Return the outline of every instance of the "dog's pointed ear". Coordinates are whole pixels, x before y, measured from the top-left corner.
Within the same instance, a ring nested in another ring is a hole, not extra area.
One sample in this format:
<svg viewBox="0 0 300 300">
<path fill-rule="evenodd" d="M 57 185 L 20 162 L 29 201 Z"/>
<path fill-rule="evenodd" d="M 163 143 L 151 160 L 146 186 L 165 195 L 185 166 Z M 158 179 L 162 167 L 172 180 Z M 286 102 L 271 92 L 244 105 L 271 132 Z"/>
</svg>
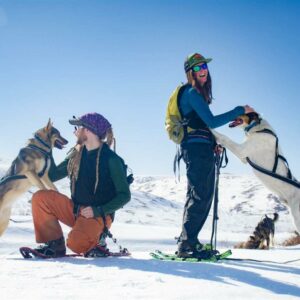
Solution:
<svg viewBox="0 0 300 300">
<path fill-rule="evenodd" d="M 49 118 L 48 122 L 45 128 L 48 132 L 52 127 L 53 123 L 51 122 L 51 118 Z"/>
</svg>

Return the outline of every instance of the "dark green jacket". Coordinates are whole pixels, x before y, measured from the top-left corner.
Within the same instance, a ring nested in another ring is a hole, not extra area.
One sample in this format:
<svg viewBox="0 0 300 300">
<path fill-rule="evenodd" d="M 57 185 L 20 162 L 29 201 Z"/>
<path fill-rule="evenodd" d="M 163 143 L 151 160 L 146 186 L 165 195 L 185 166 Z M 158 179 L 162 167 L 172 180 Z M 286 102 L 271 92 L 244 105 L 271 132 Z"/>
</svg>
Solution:
<svg viewBox="0 0 300 300">
<path fill-rule="evenodd" d="M 95 182 L 96 172 L 85 174 L 79 170 L 79 176 L 75 186 L 75 192 L 72 196 L 72 200 L 76 204 L 84 206 L 92 206 L 95 217 L 100 216 L 103 211 L 105 215 L 113 213 L 130 201 L 131 196 L 126 176 L 126 172 L 124 167 L 124 163 L 120 157 L 108 148 L 107 144 L 104 144 L 100 154 L 99 167 L 99 181 L 95 194 L 93 186 Z M 57 166 L 55 164 L 53 158 L 49 172 L 49 178 L 54 182 L 68 176 L 68 164 L 71 157 L 67 157 L 64 161 Z M 87 159 L 89 152 L 93 155 L 92 151 L 98 151 L 96 150 L 88 151 L 83 148 L 83 154 L 81 158 L 81 162 L 80 167 L 94 162 L 83 162 L 82 160 Z M 81 199 L 77 199 L 79 194 Z M 88 168 L 83 167 L 85 171 Z"/>
</svg>

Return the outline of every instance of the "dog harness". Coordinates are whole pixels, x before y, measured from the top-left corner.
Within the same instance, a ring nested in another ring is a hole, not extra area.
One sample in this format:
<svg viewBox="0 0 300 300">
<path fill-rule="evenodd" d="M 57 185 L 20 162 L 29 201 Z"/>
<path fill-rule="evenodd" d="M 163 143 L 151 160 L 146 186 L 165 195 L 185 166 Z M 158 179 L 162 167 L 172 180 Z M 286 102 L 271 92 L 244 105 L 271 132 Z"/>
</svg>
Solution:
<svg viewBox="0 0 300 300">
<path fill-rule="evenodd" d="M 300 182 L 296 181 L 293 177 L 291 172 L 287 161 L 285 157 L 279 154 L 278 147 L 278 138 L 277 136 L 272 130 L 268 129 L 262 129 L 264 130 L 256 131 L 256 133 L 266 133 L 270 134 L 275 137 L 276 141 L 275 158 L 273 167 L 272 171 L 270 171 L 256 164 L 249 159 L 249 157 L 246 157 L 247 162 L 255 169 L 260 172 L 272 177 L 278 179 L 294 186 L 298 188 L 300 188 Z M 285 164 L 287 168 L 287 177 L 285 177 L 276 173 L 277 168 L 279 159 L 281 159 Z"/>
<path fill-rule="evenodd" d="M 42 170 L 37 174 L 39 177 L 43 177 L 45 173 L 48 166 L 48 160 L 51 156 L 52 155 L 52 151 L 48 152 L 41 148 L 37 146 L 33 145 L 28 145 L 28 146 L 24 148 L 30 148 L 38 151 L 44 155 L 45 160 L 45 164 Z M 9 176 L 5 176 L 0 179 L 0 185 L 8 182 L 12 180 L 25 179 L 28 177 L 25 175 L 7 175 Z M 45 143 L 42 144 L 46 146 L 50 149 L 52 149 Z M 36 139 L 36 136 L 35 137 Z M 39 140 L 40 142 L 40 139 Z"/>
</svg>

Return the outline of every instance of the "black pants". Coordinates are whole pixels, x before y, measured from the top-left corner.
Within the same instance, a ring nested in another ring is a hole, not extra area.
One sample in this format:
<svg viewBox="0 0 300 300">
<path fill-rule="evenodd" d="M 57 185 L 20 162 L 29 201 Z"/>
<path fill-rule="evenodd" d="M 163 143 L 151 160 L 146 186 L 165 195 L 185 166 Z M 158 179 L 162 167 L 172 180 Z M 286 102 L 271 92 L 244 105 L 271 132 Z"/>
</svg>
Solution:
<svg viewBox="0 0 300 300">
<path fill-rule="evenodd" d="M 181 242 L 185 241 L 192 245 L 194 245 L 198 240 L 198 235 L 202 228 L 208 216 L 211 206 L 213 198 L 215 181 L 215 165 L 214 150 L 212 144 L 200 143 L 194 142 L 196 143 L 185 143 L 181 148 L 184 160 L 186 164 L 188 185 L 187 187 L 186 202 L 184 207 L 182 231 L 180 237 Z"/>
</svg>

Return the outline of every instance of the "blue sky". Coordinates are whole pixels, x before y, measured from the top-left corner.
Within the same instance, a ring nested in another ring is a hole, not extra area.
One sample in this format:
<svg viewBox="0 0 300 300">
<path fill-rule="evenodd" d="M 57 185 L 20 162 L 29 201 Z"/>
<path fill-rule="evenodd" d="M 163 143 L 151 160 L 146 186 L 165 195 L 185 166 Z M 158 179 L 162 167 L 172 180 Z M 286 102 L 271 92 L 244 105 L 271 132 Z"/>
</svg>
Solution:
<svg viewBox="0 0 300 300">
<path fill-rule="evenodd" d="M 162 1 L 102 1 L 8 0 L 0 2 L 0 65 L 1 143 L 0 158 L 13 159 L 35 130 L 44 126 L 50 116 L 55 125 L 72 145 L 74 140 L 73 129 L 67 122 L 70 117 L 96 111 L 107 117 L 113 125 L 117 141 L 117 151 L 131 167 L 136 174 L 147 175 L 171 175 L 175 146 L 167 137 L 164 128 L 165 111 L 169 96 L 178 84 L 185 81 L 183 63 L 186 56 L 195 51 L 213 59 L 209 66 L 213 82 L 213 95 L 215 99 L 211 107 L 213 114 L 222 113 L 239 105 L 250 104 L 273 125 L 278 134 L 282 148 L 294 174 L 300 179 L 299 149 L 298 132 L 300 127 L 299 108 L 300 33 L 300 1 Z M 225 171 L 237 174 L 250 173 L 250 169 L 230 155 L 230 163 Z M 243 141 L 242 132 L 224 127 L 217 129 L 238 141 Z M 64 158 L 66 151 L 54 150 L 57 163 Z"/>
</svg>

